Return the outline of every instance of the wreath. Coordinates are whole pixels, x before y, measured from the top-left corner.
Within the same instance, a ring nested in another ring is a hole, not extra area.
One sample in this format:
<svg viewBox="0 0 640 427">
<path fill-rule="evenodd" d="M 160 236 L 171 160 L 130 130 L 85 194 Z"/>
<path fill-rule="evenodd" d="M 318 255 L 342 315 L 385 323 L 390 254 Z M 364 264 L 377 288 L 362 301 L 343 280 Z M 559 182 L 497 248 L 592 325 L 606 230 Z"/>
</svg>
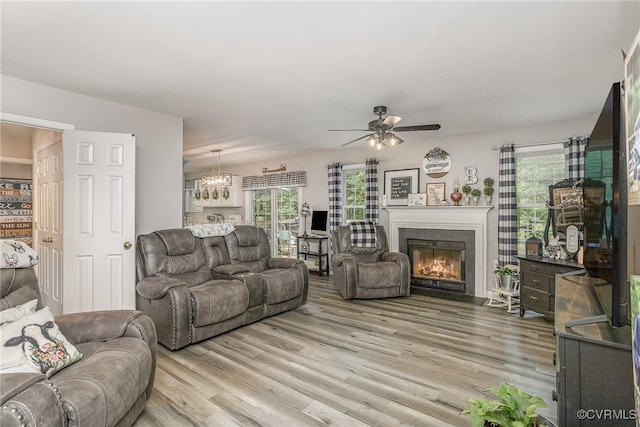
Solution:
<svg viewBox="0 0 640 427">
<path fill-rule="evenodd" d="M 224 187 L 223 191 L 222 192 L 222 196 L 224 200 L 228 200 L 230 197 L 230 192 L 228 188 L 229 187 Z"/>
<path fill-rule="evenodd" d="M 217 188 L 214 188 L 213 193 L 212 191 L 212 196 L 214 200 L 218 200 L 219 196 L 219 193 Z"/>
<path fill-rule="evenodd" d="M 202 198 L 205 200 L 209 199 L 209 197 L 210 195 L 208 190 L 206 189 L 205 189 L 202 195 Z"/>
</svg>

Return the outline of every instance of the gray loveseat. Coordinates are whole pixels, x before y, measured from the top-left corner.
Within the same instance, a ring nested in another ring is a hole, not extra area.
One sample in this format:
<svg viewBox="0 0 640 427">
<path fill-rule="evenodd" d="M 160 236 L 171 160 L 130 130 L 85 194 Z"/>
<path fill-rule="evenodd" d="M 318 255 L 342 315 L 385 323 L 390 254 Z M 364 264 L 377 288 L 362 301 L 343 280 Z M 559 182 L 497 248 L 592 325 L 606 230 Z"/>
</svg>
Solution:
<svg viewBox="0 0 640 427">
<path fill-rule="evenodd" d="M 138 418 L 152 392 L 156 361 L 156 338 L 154 326 L 150 318 L 135 310 L 112 310 L 58 315 L 54 320 L 62 333 L 83 355 L 80 360 L 55 373 L 49 378 L 39 373 L 0 373 L 0 426 L 130 426 Z M 37 310 L 42 308 L 38 284 L 33 267 L 13 269 L 0 269 L 0 309 L 5 310 L 38 298 Z"/>
<path fill-rule="evenodd" d="M 155 323 L 159 342 L 170 349 L 175 350 L 275 314 L 306 304 L 308 288 L 308 270 L 303 261 L 289 258 L 272 258 L 266 233 L 263 229 L 248 225 L 239 225 L 233 232 L 225 236 L 205 237 L 196 237 L 187 229 L 170 229 L 137 236 L 137 274 L 136 297 L 137 308 L 152 318 Z"/>
</svg>

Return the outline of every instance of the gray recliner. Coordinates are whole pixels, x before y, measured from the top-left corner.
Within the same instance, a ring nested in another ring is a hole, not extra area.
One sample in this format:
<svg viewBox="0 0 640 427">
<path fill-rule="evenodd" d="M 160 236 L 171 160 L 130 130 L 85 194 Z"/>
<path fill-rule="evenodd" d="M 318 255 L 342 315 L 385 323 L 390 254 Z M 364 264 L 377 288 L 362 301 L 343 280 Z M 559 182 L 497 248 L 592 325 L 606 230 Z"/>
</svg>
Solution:
<svg viewBox="0 0 640 427">
<path fill-rule="evenodd" d="M 154 325 L 150 318 L 135 310 L 108 310 L 58 315 L 53 319 L 62 333 L 83 355 L 80 360 L 55 373 L 48 378 L 42 373 L 0 373 L 0 426 L 128 426 L 133 424 L 143 410 L 153 388 L 156 360 L 156 338 Z M 42 305 L 37 279 L 33 267 L 13 269 L 0 269 L 0 309 L 5 310 L 38 298 L 37 309 L 41 309 Z"/>
<path fill-rule="evenodd" d="M 333 283 L 336 289 L 344 299 L 359 299 L 382 298 L 406 296 L 410 295 L 410 262 L 407 255 L 399 252 L 389 252 L 386 234 L 383 226 L 376 226 L 376 242 L 375 247 L 357 247 L 352 244 L 350 226 L 340 226 L 337 230 L 331 231 Z"/>
</svg>

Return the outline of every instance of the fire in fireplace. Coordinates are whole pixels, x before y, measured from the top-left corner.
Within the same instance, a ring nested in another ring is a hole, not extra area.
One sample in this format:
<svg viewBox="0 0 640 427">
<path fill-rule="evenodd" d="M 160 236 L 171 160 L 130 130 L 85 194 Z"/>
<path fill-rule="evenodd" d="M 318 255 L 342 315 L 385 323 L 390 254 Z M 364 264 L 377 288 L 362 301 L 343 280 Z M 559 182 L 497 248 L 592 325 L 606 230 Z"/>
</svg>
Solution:
<svg viewBox="0 0 640 427">
<path fill-rule="evenodd" d="M 465 242 L 430 240 L 407 239 L 408 254 L 411 264 L 412 284 L 432 288 L 465 293 Z"/>
</svg>

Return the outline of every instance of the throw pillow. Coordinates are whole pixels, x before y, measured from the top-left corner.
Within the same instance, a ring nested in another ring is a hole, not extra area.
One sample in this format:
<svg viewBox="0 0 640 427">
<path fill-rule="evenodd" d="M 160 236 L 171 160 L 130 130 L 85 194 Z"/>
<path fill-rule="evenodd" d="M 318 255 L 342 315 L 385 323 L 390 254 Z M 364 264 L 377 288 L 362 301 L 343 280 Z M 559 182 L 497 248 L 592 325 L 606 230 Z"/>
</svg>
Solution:
<svg viewBox="0 0 640 427">
<path fill-rule="evenodd" d="M 14 240 L 2 240 L 0 243 L 2 255 L 2 260 L 0 260 L 0 268 L 22 268 L 31 267 L 37 264 L 38 260 L 38 256 L 35 250 L 23 242 Z"/>
<path fill-rule="evenodd" d="M 32 314 L 35 312 L 38 301 L 37 298 L 26 303 L 19 305 L 18 306 L 0 311 L 0 325 L 4 325 L 5 323 L 9 323 L 19 319 L 27 315 Z"/>
<path fill-rule="evenodd" d="M 60 331 L 48 307 L 4 325 L 0 326 L 0 374 L 20 372 L 36 372 L 44 374 L 48 377 L 67 366 L 81 359 L 82 355 L 64 336 Z"/>
</svg>

